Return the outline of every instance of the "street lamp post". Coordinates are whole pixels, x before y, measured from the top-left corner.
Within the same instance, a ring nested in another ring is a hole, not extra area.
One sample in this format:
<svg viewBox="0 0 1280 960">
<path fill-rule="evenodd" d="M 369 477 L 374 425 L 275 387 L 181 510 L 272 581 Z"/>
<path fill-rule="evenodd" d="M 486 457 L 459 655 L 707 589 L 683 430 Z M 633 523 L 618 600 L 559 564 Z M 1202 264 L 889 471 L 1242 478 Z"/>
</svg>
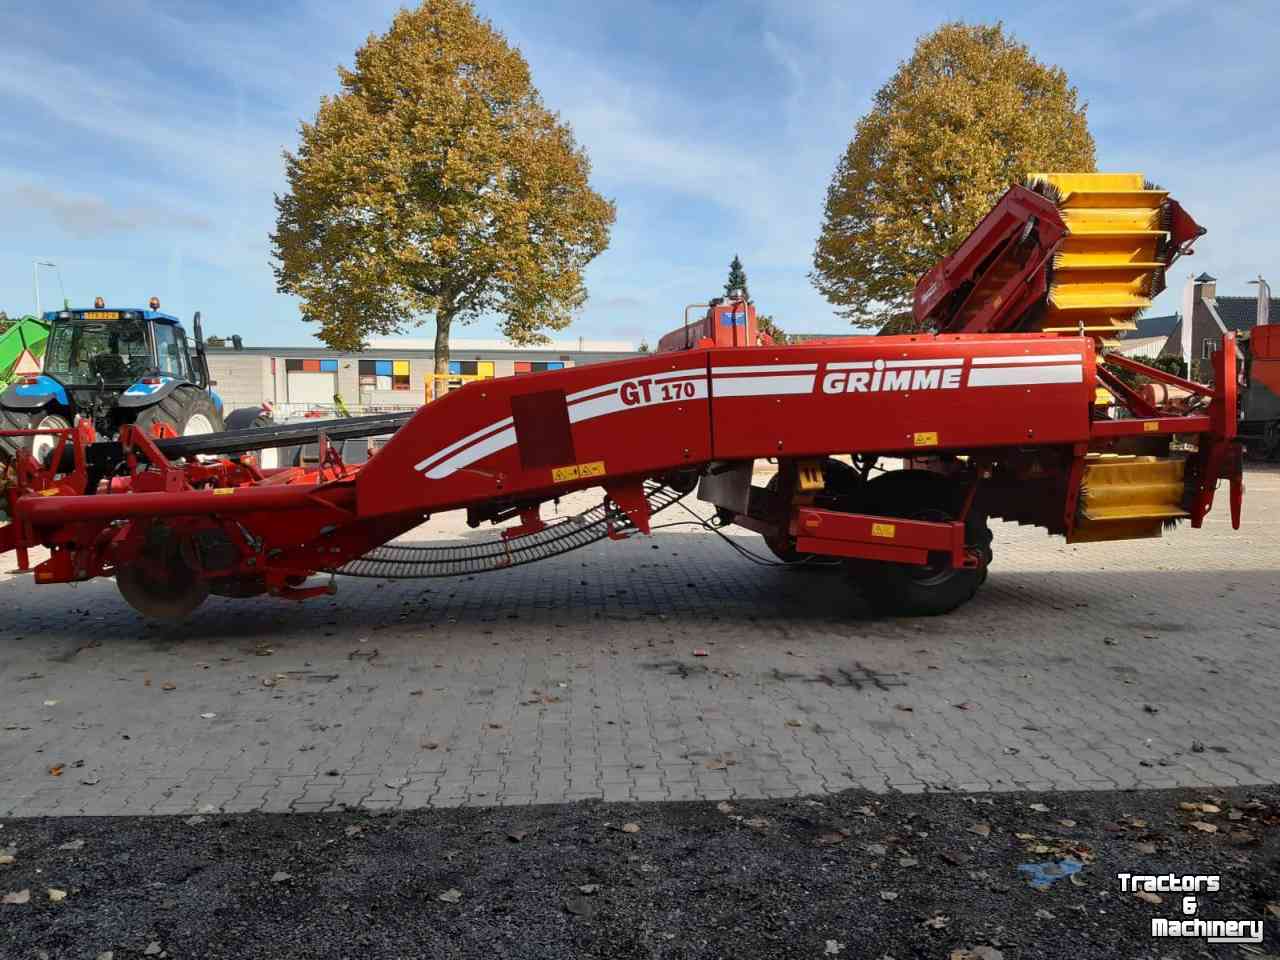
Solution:
<svg viewBox="0 0 1280 960">
<path fill-rule="evenodd" d="M 33 285 L 37 317 L 42 316 L 39 284 L 38 271 L 41 266 L 54 268 L 57 272 L 59 282 L 65 304 L 65 288 L 63 284 L 60 269 L 56 263 L 48 261 L 33 260 Z"/>
</svg>

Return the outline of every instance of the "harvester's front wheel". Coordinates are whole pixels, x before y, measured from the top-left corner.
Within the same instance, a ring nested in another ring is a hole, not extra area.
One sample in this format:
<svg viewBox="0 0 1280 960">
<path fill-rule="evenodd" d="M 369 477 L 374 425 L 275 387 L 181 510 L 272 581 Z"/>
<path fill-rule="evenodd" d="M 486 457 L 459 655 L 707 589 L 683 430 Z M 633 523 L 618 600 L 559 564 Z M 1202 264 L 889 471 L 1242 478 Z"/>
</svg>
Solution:
<svg viewBox="0 0 1280 960">
<path fill-rule="evenodd" d="M 201 577 L 187 560 L 177 541 L 166 537 L 151 539 L 144 562 L 122 566 L 115 571 L 117 586 L 124 599 L 143 616 L 153 619 L 172 622 L 180 621 L 201 605 L 211 592 L 209 582 Z"/>
<path fill-rule="evenodd" d="M 966 522 L 966 543 L 980 552 L 984 563 L 977 569 L 954 568 L 945 552 L 930 556 L 926 565 L 855 561 L 850 564 L 851 574 L 860 582 L 872 606 L 885 612 L 907 616 L 930 616 L 948 613 L 970 600 L 985 580 L 988 565 L 992 557 L 991 546 L 992 536 L 984 518 L 971 513 Z M 867 483 L 865 512 L 876 515 L 937 522 L 952 521 L 959 513 L 963 495 L 956 485 L 940 475 L 925 471 L 903 470 L 884 474 Z"/>
</svg>

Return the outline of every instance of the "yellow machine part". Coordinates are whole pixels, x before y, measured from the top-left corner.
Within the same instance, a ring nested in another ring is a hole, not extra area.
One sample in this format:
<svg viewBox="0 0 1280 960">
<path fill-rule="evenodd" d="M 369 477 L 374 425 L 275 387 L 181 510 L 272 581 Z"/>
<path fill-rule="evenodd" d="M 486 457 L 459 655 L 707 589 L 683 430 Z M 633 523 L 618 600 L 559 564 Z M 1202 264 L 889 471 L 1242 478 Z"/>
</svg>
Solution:
<svg viewBox="0 0 1280 960">
<path fill-rule="evenodd" d="M 1082 332 L 1100 338 L 1112 338 L 1119 332 L 1136 328 L 1135 317 L 1150 305 L 1158 271 L 1166 267 L 1157 254 L 1168 233 L 1161 229 L 1162 208 L 1168 196 L 1167 191 L 1148 189 L 1142 173 L 1079 174 L 1075 173 L 1035 173 L 1029 179 L 1052 185 L 1059 194 L 1058 205 L 1069 232 L 1055 260 L 1043 332 L 1077 335 Z"/>
<path fill-rule="evenodd" d="M 1165 524 L 1189 516 L 1183 508 L 1185 463 L 1184 459 L 1107 455 L 1093 455 L 1086 463 L 1080 496 L 1078 519 L 1068 541 L 1074 543 L 1159 537 Z"/>
</svg>

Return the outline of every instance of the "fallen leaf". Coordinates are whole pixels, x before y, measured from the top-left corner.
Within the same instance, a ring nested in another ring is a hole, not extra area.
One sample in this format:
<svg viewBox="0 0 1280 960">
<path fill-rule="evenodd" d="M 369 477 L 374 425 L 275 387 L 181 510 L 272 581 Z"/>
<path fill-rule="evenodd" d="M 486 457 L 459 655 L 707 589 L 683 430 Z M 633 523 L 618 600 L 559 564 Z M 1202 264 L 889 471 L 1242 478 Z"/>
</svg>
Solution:
<svg viewBox="0 0 1280 960">
<path fill-rule="evenodd" d="M 993 947 L 985 945 L 981 945 L 971 948 L 959 948 L 951 952 L 948 960 L 1003 960 L 1003 953 Z"/>
<path fill-rule="evenodd" d="M 593 883 L 591 884 L 584 884 L 579 886 L 579 891 L 586 895 L 593 895 L 599 892 L 601 885 Z"/>
<path fill-rule="evenodd" d="M 828 939 L 825 941 L 824 956 L 831 956 L 839 954 L 844 948 L 844 944 L 833 939 Z"/>
<path fill-rule="evenodd" d="M 420 744 L 423 749 L 430 750 L 434 750 L 438 749 L 440 745 L 438 741 L 434 740 L 425 740 Z"/>
<path fill-rule="evenodd" d="M 1049 812 L 1049 807 L 1042 803 L 1033 803 L 1029 805 L 1029 809 L 1036 812 L 1045 813 Z"/>
<path fill-rule="evenodd" d="M 753 817 L 743 821 L 746 826 L 757 829 L 761 829 L 768 826 L 769 822 L 767 819 L 759 817 Z"/>
<path fill-rule="evenodd" d="M 913 712 L 913 707 L 909 705 L 903 704 L 896 704 L 895 707 L 896 710 L 904 712 Z"/>
<path fill-rule="evenodd" d="M 30 899 L 30 889 L 24 889 L 19 891 L 4 894 L 0 899 L 0 903 L 8 905 L 19 905 L 28 903 Z"/>
<path fill-rule="evenodd" d="M 67 891 L 54 888 L 47 888 L 47 893 L 48 899 L 52 902 L 61 902 L 67 897 Z"/>
<path fill-rule="evenodd" d="M 882 890 L 879 895 L 882 900 L 887 901 L 894 901 L 899 897 L 899 893 L 894 891 Z"/>
<path fill-rule="evenodd" d="M 708 656 L 707 650 L 702 648 L 698 648 L 693 651 L 693 656 L 698 657 L 704 657 Z"/>
<path fill-rule="evenodd" d="M 1159 712 L 1159 708 L 1151 704 L 1144 704 L 1143 710 L 1150 714 L 1155 714 Z"/>
<path fill-rule="evenodd" d="M 1067 828 L 1071 828 L 1077 826 L 1077 821 L 1070 819 L 1061 819 L 1057 821 L 1060 826 Z"/>
<path fill-rule="evenodd" d="M 49 768 L 48 771 L 51 776 L 60 777 L 65 769 L 65 764 L 57 764 Z"/>
<path fill-rule="evenodd" d="M 114 951 L 105 951 L 98 954 L 95 958 L 95 960 L 114 960 Z"/>
<path fill-rule="evenodd" d="M 47 707 L 51 707 L 59 705 L 61 701 L 57 699 L 51 699 L 43 701 L 43 705 Z"/>
<path fill-rule="evenodd" d="M 798 720 L 792 719 L 788 719 L 785 724 L 789 727 L 797 728 L 803 726 L 802 722 Z"/>
<path fill-rule="evenodd" d="M 1155 905 L 1161 904 L 1163 902 L 1161 897 L 1157 894 L 1145 891 L 1139 891 L 1135 893 L 1136 897 L 1148 903 Z"/>
<path fill-rule="evenodd" d="M 888 849 L 886 845 L 878 843 L 871 843 L 864 846 L 865 851 L 874 857 L 881 857 L 887 855 Z"/>
<path fill-rule="evenodd" d="M 1056 919 L 1056 915 L 1044 908 L 1035 910 L 1036 917 L 1041 919 L 1050 920 Z"/>
<path fill-rule="evenodd" d="M 97 774 L 92 774 L 83 778 L 79 781 L 84 785 L 93 786 L 98 784 L 102 780 Z"/>
<path fill-rule="evenodd" d="M 461 891 L 455 888 L 451 888 L 438 895 L 437 900 L 452 904 L 459 903 L 463 896 Z"/>
<path fill-rule="evenodd" d="M 1188 825 L 1189 827 L 1204 833 L 1215 833 L 1219 830 L 1216 825 L 1202 821 L 1191 821 Z"/>
<path fill-rule="evenodd" d="M 989 836 L 991 832 L 991 828 L 989 824 L 984 822 L 979 822 L 969 827 L 968 831 L 985 838 Z"/>
<path fill-rule="evenodd" d="M 704 763 L 704 768 L 711 770 L 721 770 L 726 769 L 727 765 L 724 761 L 718 758 L 708 758 Z"/>
<path fill-rule="evenodd" d="M 151 941 L 143 952 L 144 955 L 151 956 L 157 955 L 163 951 L 158 941 Z"/>
<path fill-rule="evenodd" d="M 75 839 L 60 845 L 57 849 L 64 851 L 74 851 L 82 849 L 85 845 L 85 841 L 82 839 Z"/>
<path fill-rule="evenodd" d="M 201 713 L 200 716 L 203 719 L 212 719 L 216 718 L 217 714 L 212 712 Z"/>
<path fill-rule="evenodd" d="M 856 808 L 856 812 L 868 817 L 872 817 L 876 816 L 876 812 L 872 807 L 864 805 Z"/>
<path fill-rule="evenodd" d="M 1269 903 L 1265 905 L 1265 912 L 1271 916 L 1280 918 L 1280 903 Z"/>
<path fill-rule="evenodd" d="M 206 817 L 199 815 L 194 815 L 188 818 L 184 822 L 188 825 L 193 826 L 197 826 L 206 822 Z"/>
<path fill-rule="evenodd" d="M 271 876 L 271 882 L 276 883 L 285 882 L 293 878 L 291 874 L 283 871 L 278 871 Z"/>
<path fill-rule="evenodd" d="M 848 838 L 847 834 L 840 832 L 828 832 L 818 836 L 815 842 L 819 846 L 835 845 L 843 842 Z"/>
<path fill-rule="evenodd" d="M 968 711 L 974 709 L 976 705 L 968 701 L 960 703 L 954 705 L 957 709 L 964 710 Z"/>
<path fill-rule="evenodd" d="M 161 684 L 162 690 L 167 691 L 172 691 L 176 689 L 176 684 L 171 681 L 167 681 Z"/>
<path fill-rule="evenodd" d="M 508 839 L 517 843 L 521 842 L 527 836 L 527 832 L 523 831 L 514 831 L 508 834 Z"/>
<path fill-rule="evenodd" d="M 970 858 L 967 853 L 960 851 L 944 851 L 940 853 L 941 859 L 955 867 L 967 862 Z"/>
<path fill-rule="evenodd" d="M 1135 845 L 1136 852 L 1146 855 L 1152 855 L 1156 853 L 1157 849 L 1156 844 L 1149 842 L 1140 842 Z"/>
<path fill-rule="evenodd" d="M 918 859 L 911 857 L 902 857 L 897 861 L 899 866 L 904 867 L 912 867 L 917 866 L 919 862 Z"/>
<path fill-rule="evenodd" d="M 1148 825 L 1148 821 L 1141 818 L 1132 818 L 1128 821 L 1128 825 L 1137 829 L 1145 829 Z"/>
<path fill-rule="evenodd" d="M 1231 821 L 1239 821 L 1244 818 L 1244 814 L 1240 811 L 1232 809 L 1228 814 L 1228 819 Z"/>
<path fill-rule="evenodd" d="M 939 914 L 924 921 L 922 925 L 927 928 L 936 929 L 943 929 L 950 923 L 950 917 Z"/>
<path fill-rule="evenodd" d="M 344 833 L 346 837 L 351 837 L 360 835 L 363 831 L 362 827 L 358 825 L 350 825 L 345 828 Z"/>
<path fill-rule="evenodd" d="M 720 801 L 717 805 L 717 809 L 720 813 L 725 814 L 733 813 L 734 807 L 725 801 Z"/>
<path fill-rule="evenodd" d="M 410 782 L 409 778 L 402 777 L 400 778 L 394 778 L 386 780 L 385 784 L 388 788 L 397 789 L 408 785 Z"/>
</svg>

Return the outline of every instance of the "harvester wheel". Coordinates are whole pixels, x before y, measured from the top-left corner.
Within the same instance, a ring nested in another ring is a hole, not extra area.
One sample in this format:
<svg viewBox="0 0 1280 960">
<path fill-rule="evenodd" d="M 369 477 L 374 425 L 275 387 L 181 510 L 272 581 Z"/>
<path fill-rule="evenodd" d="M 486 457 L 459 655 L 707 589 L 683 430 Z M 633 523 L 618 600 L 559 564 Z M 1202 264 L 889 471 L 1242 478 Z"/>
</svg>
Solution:
<svg viewBox="0 0 1280 960">
<path fill-rule="evenodd" d="M 115 573 L 118 589 L 126 601 L 143 616 L 153 619 L 173 622 L 180 621 L 202 604 L 210 592 L 209 582 L 199 576 L 187 561 L 176 543 L 164 543 L 161 555 L 151 564 L 121 566 Z"/>
<path fill-rule="evenodd" d="M 908 616 L 930 616 L 948 613 L 971 599 L 986 578 L 986 569 L 992 557 L 991 534 L 984 517 L 971 513 L 966 524 L 966 542 L 980 551 L 984 563 L 977 569 L 954 568 L 945 554 L 931 556 L 927 565 L 858 561 L 851 562 L 850 571 L 862 585 L 871 604 L 884 612 Z M 877 515 L 940 522 L 951 520 L 959 513 L 962 495 L 954 483 L 929 471 L 903 470 L 884 474 L 868 482 L 863 511 Z"/>
<path fill-rule="evenodd" d="M 848 463 L 829 457 L 823 460 L 823 469 L 826 492 L 837 500 L 841 508 L 847 507 L 845 500 L 856 492 L 859 479 L 855 470 Z M 821 569 L 823 564 L 800 564 L 805 557 L 795 550 L 790 537 L 766 537 L 765 542 L 771 552 L 783 563 L 796 564 L 797 568 Z M 776 472 L 766 485 L 766 490 L 777 496 L 781 475 Z"/>
<path fill-rule="evenodd" d="M 0 429 L 7 430 L 46 429 L 66 429 L 71 425 L 65 417 L 55 413 L 39 411 L 33 414 L 23 411 L 0 409 Z M 43 463 L 44 457 L 51 453 L 58 440 L 56 436 L 45 436 L 31 437 L 0 437 L 0 463 L 12 461 L 18 449 L 26 449 L 39 462 Z"/>
<path fill-rule="evenodd" d="M 154 437 L 160 438 L 199 435 L 220 432 L 224 429 L 221 416 L 207 393 L 191 387 L 179 387 L 155 404 L 142 410 L 135 419 L 135 424 L 141 427 Z"/>
</svg>

